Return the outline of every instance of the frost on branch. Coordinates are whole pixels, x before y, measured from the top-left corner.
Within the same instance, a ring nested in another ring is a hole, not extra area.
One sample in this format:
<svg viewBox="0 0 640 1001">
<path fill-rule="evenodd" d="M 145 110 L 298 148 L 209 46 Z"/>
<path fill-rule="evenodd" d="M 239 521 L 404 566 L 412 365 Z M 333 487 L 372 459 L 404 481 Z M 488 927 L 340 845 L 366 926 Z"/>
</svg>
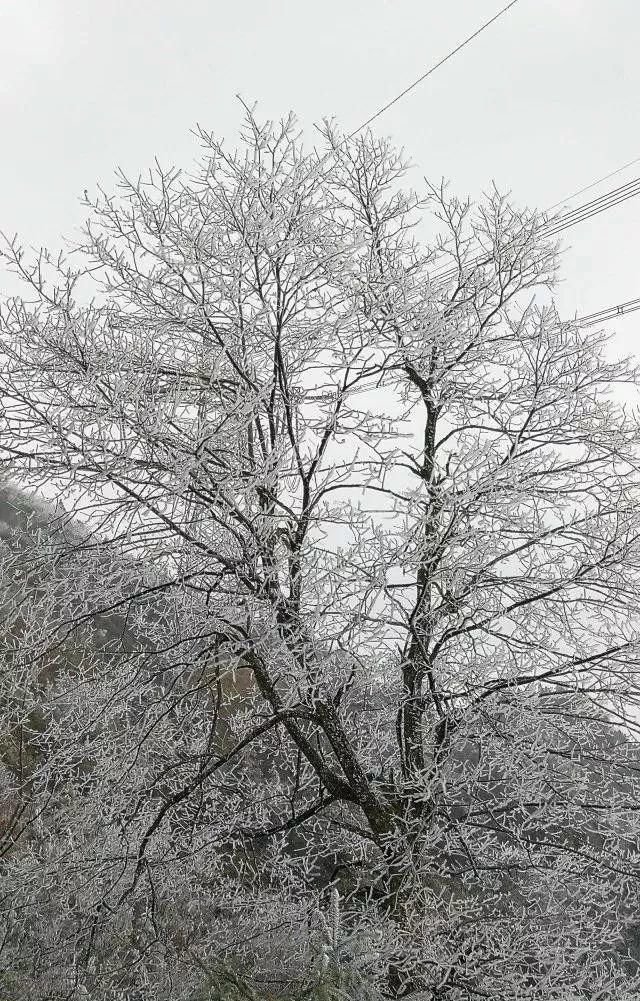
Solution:
<svg viewBox="0 0 640 1001">
<path fill-rule="evenodd" d="M 372 134 L 347 141 L 327 122 L 323 150 L 306 153 L 291 120 L 264 126 L 248 111 L 240 150 L 232 152 L 203 131 L 201 165 L 193 177 L 159 167 L 96 198 L 72 267 L 45 254 L 31 262 L 14 239 L 4 253 L 25 283 L 25 296 L 1 306 L 0 539 L 2 629 L 0 815 L 4 990 L 11 997 L 205 999 L 223 988 L 242 996 L 291 998 L 303 990 L 366 997 L 549 999 L 638 996 L 638 426 L 634 411 L 616 403 L 615 386 L 638 383 L 631 364 L 611 361 L 602 339 L 561 320 L 550 301 L 558 250 L 543 238 L 543 219 L 493 191 L 477 207 L 455 200 L 444 186 L 428 186 L 424 197 L 402 190 L 404 158 Z"/>
</svg>

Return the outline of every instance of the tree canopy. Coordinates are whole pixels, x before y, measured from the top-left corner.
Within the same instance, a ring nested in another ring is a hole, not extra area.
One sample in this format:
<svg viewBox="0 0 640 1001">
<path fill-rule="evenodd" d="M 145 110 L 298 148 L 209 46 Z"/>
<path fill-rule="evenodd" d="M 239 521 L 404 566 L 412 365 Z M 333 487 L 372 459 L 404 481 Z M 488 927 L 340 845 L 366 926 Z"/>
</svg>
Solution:
<svg viewBox="0 0 640 1001">
<path fill-rule="evenodd" d="M 201 160 L 192 175 L 159 166 L 89 200 L 85 237 L 68 258 L 26 254 L 15 238 L 6 243 L 5 259 L 26 284 L 25 297 L 6 299 L 0 313 L 1 469 L 20 487 L 62 502 L 75 520 L 75 534 L 39 534 L 31 549 L 13 539 L 1 549 L 6 644 L 1 705 L 12 737 L 4 754 L 2 892 L 7 988 L 32 997 L 150 997 L 175 1001 L 209 997 L 224 976 L 248 997 L 255 988 L 286 998 L 327 981 L 350 997 L 557 999 L 635 998 L 640 987 L 635 941 L 638 899 L 638 613 L 640 429 L 635 411 L 615 395 L 618 384 L 638 385 L 635 365 L 610 359 L 603 336 L 561 319 L 552 302 L 559 248 L 545 237 L 546 218 L 493 191 L 475 205 L 427 182 L 423 196 L 405 188 L 405 157 L 371 132 L 347 139 L 327 121 L 321 150 L 306 151 L 293 119 L 263 123 L 247 108 L 240 149 L 232 151 L 200 129 Z"/>
</svg>

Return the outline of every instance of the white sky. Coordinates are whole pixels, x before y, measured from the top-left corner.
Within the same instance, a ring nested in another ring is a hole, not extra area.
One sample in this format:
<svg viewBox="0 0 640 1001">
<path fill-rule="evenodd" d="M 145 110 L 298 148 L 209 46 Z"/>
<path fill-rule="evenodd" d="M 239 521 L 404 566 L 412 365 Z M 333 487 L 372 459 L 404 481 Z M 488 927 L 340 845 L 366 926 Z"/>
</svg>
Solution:
<svg viewBox="0 0 640 1001">
<path fill-rule="evenodd" d="M 71 235 L 84 216 L 77 199 L 98 182 L 111 189 L 115 164 L 137 175 L 158 156 L 162 163 L 191 167 L 198 146 L 189 132 L 196 122 L 235 143 L 242 112 L 234 94 L 259 102 L 259 113 L 278 118 L 293 108 L 313 142 L 313 122 L 334 113 L 347 131 L 359 124 L 501 7 L 506 0 L 321 0 L 180 0 L 0 0 L 0 230 L 20 235 L 24 242 L 58 249 L 62 234 Z M 419 171 L 434 180 L 446 175 L 457 195 L 476 195 L 493 181 L 511 190 L 515 201 L 543 208 L 640 154 L 640 2 L 631 0 L 521 0 L 515 7 L 462 52 L 377 121 L 376 129 L 404 147 Z M 640 220 L 640 197 L 566 232 L 565 279 L 557 298 L 564 314 L 587 313 L 640 295 L 636 233 Z M 635 352 L 640 312 L 617 321 L 621 349 Z M 589 198 L 640 174 L 640 163 L 584 197 Z"/>
</svg>

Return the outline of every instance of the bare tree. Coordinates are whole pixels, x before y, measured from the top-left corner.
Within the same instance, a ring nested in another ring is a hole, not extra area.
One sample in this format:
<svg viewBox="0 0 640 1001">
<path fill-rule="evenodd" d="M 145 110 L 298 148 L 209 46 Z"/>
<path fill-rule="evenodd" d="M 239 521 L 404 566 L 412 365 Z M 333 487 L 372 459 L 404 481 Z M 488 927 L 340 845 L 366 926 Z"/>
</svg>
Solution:
<svg viewBox="0 0 640 1001">
<path fill-rule="evenodd" d="M 2 462 L 17 481 L 63 499 L 105 559 L 143 562 L 147 572 L 123 593 L 109 583 L 30 620 L 14 650 L 12 677 L 23 677 L 88 618 L 116 609 L 134 617 L 160 592 L 164 614 L 144 618 L 143 641 L 105 657 L 93 650 L 82 670 L 61 665 L 37 697 L 47 720 L 28 779 L 30 808 L 41 830 L 22 850 L 15 834 L 5 861 L 6 948 L 36 997 L 63 968 L 96 998 L 136 988 L 155 998 L 194 998 L 220 975 L 214 960 L 236 958 L 262 986 L 301 987 L 315 948 L 318 970 L 361 977 L 369 997 L 554 999 L 637 997 L 638 963 L 627 955 L 638 899 L 638 422 L 612 395 L 617 383 L 637 384 L 637 370 L 604 354 L 602 338 L 561 320 L 546 293 L 557 277 L 557 248 L 544 239 L 543 218 L 493 192 L 475 207 L 430 184 L 424 197 L 403 190 L 404 158 L 370 133 L 348 141 L 326 122 L 323 152 L 304 153 L 293 119 L 264 125 L 247 109 L 242 148 L 233 152 L 201 130 L 202 164 L 192 177 L 159 167 L 93 202 L 76 269 L 43 253 L 30 262 L 14 239 L 5 255 L 30 288 L 28 300 L 11 299 L 2 309 Z M 433 222 L 432 245 L 424 250 L 412 234 L 423 217 Z M 224 713 L 225 692 L 242 691 Z"/>
</svg>

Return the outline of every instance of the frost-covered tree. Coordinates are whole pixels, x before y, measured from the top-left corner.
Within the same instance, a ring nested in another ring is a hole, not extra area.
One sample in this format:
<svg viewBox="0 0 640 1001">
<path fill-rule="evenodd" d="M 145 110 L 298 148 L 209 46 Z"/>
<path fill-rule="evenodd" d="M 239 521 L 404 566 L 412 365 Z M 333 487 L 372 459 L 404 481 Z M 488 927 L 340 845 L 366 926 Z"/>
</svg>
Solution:
<svg viewBox="0 0 640 1001">
<path fill-rule="evenodd" d="M 1 463 L 16 482 L 60 499 L 82 524 L 87 585 L 80 560 L 62 601 L 49 599 L 38 561 L 64 562 L 68 539 L 4 553 L 3 606 L 16 622 L 2 685 L 14 733 L 25 690 L 43 722 L 30 730 L 31 766 L 5 768 L 11 802 L 28 802 L 30 825 L 13 827 L 2 863 L 4 946 L 16 995 L 72 997 L 82 987 L 93 997 L 203 998 L 226 977 L 286 996 L 320 978 L 367 997 L 560 999 L 637 998 L 640 980 L 634 949 L 638 891 L 638 563 L 640 426 L 613 394 L 617 383 L 637 384 L 636 368 L 605 355 L 603 338 L 562 320 L 547 299 L 557 274 L 557 249 L 544 238 L 544 218 L 492 193 L 474 207 L 429 184 L 423 197 L 402 188 L 404 158 L 370 133 L 347 141 L 327 122 L 322 151 L 305 152 L 292 120 L 263 124 L 248 110 L 240 150 L 232 151 L 203 131 L 201 165 L 191 177 L 161 167 L 94 200 L 75 268 L 44 253 L 32 262 L 13 239 L 4 254 L 30 291 L 1 309 Z M 131 624 L 132 643 L 90 644 L 79 639 L 88 621 L 115 613 Z M 82 643 L 81 657 L 55 660 L 60 644 Z M 18 564 L 35 600 L 11 590 Z M 46 686 L 31 684 L 53 656 Z"/>
</svg>

